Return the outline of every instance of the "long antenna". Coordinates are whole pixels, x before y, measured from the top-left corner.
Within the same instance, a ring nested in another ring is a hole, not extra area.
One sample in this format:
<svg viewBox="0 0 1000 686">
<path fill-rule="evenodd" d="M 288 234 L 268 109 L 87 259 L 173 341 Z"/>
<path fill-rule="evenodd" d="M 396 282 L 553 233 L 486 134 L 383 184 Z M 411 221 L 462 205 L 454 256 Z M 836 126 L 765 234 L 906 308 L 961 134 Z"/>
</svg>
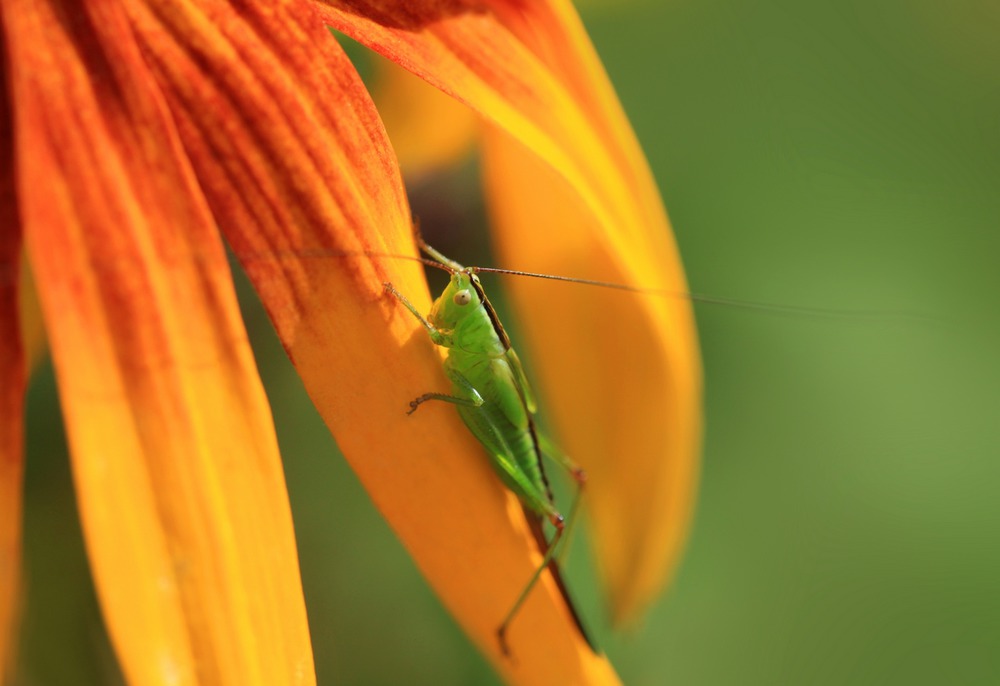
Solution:
<svg viewBox="0 0 1000 686">
<path fill-rule="evenodd" d="M 642 287 L 619 283 L 517 270 L 486 267 L 469 267 L 475 272 L 517 276 L 580 284 L 660 297 L 684 299 L 704 304 L 725 306 L 776 314 L 831 319 L 869 319 L 874 320 L 897 319 L 930 322 L 938 322 L 935 318 L 923 314 L 894 311 L 865 311 L 797 306 L 758 302 L 703 294 Z M 326 249 L 288 251 L 288 258 L 375 257 L 412 261 L 453 274 L 455 269 L 434 259 L 409 255 L 368 251 L 338 251 Z M 261 260 L 281 258 L 282 254 L 273 252 L 256 255 L 233 250 L 234 255 L 243 260 Z"/>
<path fill-rule="evenodd" d="M 426 266 L 442 270 L 454 274 L 454 269 L 436 260 L 417 256 L 360 250 L 356 251 L 341 251 L 326 249 L 297 249 L 284 252 L 272 252 L 256 254 L 242 251 L 232 250 L 233 255 L 239 260 L 254 261 L 264 261 L 274 259 L 299 259 L 303 258 L 328 259 L 339 257 L 374 257 L 406 260 L 420 263 Z"/>
<path fill-rule="evenodd" d="M 608 288 L 641 294 L 684 299 L 706 304 L 722 305 L 779 314 L 846 319 L 875 319 L 898 318 L 913 320 L 933 321 L 934 319 L 921 314 L 893 311 L 864 311 L 823 308 L 816 308 L 749 301 L 731 298 L 712 296 L 688 292 L 681 292 L 633 286 L 625 284 L 595 280 L 508 269 L 475 267 L 473 271 L 485 273 L 507 274 Z"/>
</svg>

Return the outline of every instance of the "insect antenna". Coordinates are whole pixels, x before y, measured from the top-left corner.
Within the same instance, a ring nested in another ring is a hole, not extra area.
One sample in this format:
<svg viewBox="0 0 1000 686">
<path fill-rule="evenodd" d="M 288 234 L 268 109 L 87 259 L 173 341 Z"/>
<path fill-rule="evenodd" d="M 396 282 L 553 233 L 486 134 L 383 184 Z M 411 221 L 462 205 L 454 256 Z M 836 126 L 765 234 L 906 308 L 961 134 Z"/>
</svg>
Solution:
<svg viewBox="0 0 1000 686">
<path fill-rule="evenodd" d="M 876 311 L 817 308 L 752 301 L 726 297 L 637 286 L 619 283 L 517 270 L 488 267 L 471 267 L 474 272 L 519 276 L 578 284 L 660 297 L 683 299 L 699 303 L 757 311 L 779 315 L 833 319 L 882 321 L 895 319 L 935 324 L 941 321 L 935 317 L 919 313 L 895 311 Z M 326 249 L 298 249 L 287 251 L 288 258 L 307 258 L 326 259 L 334 257 L 366 257 L 409 260 L 453 274 L 457 271 L 454 267 L 435 259 L 417 256 L 369 251 L 338 251 Z M 279 259 L 286 254 L 273 252 L 257 254 L 233 249 L 233 254 L 242 261 Z M 427 245 L 421 241 L 421 247 Z"/>
<path fill-rule="evenodd" d="M 233 255 L 240 261 L 261 261 L 284 258 L 293 259 L 327 259 L 339 257 L 364 257 L 398 259 L 418 262 L 426 266 L 451 273 L 456 272 L 453 268 L 437 260 L 418 256 L 370 251 L 340 251 L 325 249 L 295 249 L 286 251 L 263 252 L 258 254 L 240 250 L 232 250 Z"/>
<path fill-rule="evenodd" d="M 414 256 L 384 253 L 364 252 L 363 256 L 374 257 L 387 258 L 404 259 L 419 262 L 423 265 L 441 270 L 453 275 L 456 271 L 454 268 L 448 265 L 433 259 Z"/>
<path fill-rule="evenodd" d="M 773 314 L 803 316 L 833 319 L 865 319 L 875 320 L 896 319 L 935 322 L 934 318 L 923 314 L 897 311 L 884 311 L 850 310 L 831 308 L 817 308 L 751 301 L 731 298 L 653 288 L 649 288 L 611 282 L 533 272 L 496 268 L 474 267 L 476 273 L 490 273 L 519 276 L 580 284 L 654 296 L 684 299 L 704 304 L 726 306 L 765 312 Z"/>
</svg>

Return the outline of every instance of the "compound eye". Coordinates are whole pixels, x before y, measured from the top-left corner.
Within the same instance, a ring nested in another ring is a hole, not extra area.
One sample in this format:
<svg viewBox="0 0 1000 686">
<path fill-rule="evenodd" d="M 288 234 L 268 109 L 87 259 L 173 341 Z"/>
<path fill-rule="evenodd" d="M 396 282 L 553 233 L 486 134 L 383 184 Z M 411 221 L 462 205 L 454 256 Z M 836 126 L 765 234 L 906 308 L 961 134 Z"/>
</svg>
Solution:
<svg viewBox="0 0 1000 686">
<path fill-rule="evenodd" d="M 472 301 L 472 297 L 468 289 L 464 289 L 455 293 L 453 300 L 456 305 L 463 306 L 467 305 Z"/>
</svg>

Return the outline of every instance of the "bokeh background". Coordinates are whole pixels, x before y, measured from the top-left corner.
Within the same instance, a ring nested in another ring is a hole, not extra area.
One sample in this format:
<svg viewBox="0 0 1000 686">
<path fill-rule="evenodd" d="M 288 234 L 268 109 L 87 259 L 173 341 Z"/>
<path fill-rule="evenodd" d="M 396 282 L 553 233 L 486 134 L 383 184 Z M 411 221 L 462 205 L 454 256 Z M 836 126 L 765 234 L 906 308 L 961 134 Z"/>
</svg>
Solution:
<svg viewBox="0 0 1000 686">
<path fill-rule="evenodd" d="M 706 0 L 586 3 L 585 20 L 649 157 L 670 211 L 694 292 L 811 307 L 927 314 L 928 320 L 889 315 L 851 319 L 779 316 L 722 307 L 697 307 L 705 361 L 707 434 L 700 502 L 689 549 L 678 577 L 640 626 L 624 634 L 610 632 L 583 536 L 578 537 L 570 561 L 570 583 L 626 684 L 983 684 L 1000 682 L 1000 337 L 1000 6 L 993 0 L 839 0 L 832 2 Z M 247 319 L 274 409 L 289 482 L 320 684 L 492 684 L 497 680 L 435 599 L 344 463 L 244 283 Z M 34 381 L 29 397 L 26 532 L 27 601 L 18 684 L 119 684 L 88 575 L 51 370 L 45 365 Z M 459 261 L 484 262 L 486 232 L 473 163 L 414 189 L 414 207 L 426 227 Z"/>
</svg>

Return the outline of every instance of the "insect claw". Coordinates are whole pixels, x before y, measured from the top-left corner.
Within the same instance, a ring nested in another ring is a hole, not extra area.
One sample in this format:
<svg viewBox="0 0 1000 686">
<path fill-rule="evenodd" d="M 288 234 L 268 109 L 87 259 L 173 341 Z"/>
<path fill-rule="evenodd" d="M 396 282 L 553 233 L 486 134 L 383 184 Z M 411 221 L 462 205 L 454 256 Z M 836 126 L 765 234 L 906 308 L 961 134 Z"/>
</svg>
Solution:
<svg viewBox="0 0 1000 686">
<path fill-rule="evenodd" d="M 506 635 L 507 625 L 501 625 L 497 630 L 497 636 L 502 654 L 506 658 L 511 658 L 511 651 L 506 639 Z"/>
</svg>

